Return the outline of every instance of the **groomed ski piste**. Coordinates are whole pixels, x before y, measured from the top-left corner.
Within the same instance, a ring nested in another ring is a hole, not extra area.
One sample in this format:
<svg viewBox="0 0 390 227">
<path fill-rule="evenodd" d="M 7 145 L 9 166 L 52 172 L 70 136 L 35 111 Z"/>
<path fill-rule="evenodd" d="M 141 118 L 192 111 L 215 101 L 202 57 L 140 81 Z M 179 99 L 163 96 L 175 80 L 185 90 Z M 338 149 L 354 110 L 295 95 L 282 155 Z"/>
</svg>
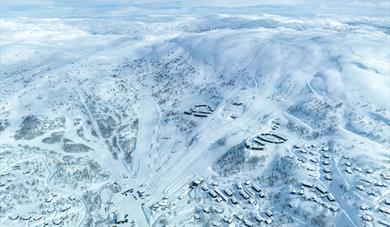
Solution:
<svg viewBox="0 0 390 227">
<path fill-rule="evenodd" d="M 62 12 L 17 11 L 12 4 L 3 2 L 0 39 L 1 56 L 0 71 L 0 226 L 234 226 L 390 226 L 390 74 L 389 3 L 381 1 L 355 1 L 340 3 L 332 1 L 294 2 L 285 1 L 260 3 L 253 1 L 216 1 L 210 6 L 202 0 L 197 4 L 185 1 L 145 2 L 135 1 L 124 7 L 90 11 L 66 9 Z"/>
</svg>

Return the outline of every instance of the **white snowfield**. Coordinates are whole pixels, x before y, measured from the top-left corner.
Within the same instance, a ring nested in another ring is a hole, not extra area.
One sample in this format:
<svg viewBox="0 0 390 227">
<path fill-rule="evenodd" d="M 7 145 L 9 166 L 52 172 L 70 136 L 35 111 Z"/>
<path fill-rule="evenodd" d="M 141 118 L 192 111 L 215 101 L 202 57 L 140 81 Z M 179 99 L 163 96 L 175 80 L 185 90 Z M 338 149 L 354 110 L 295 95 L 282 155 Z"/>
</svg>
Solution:
<svg viewBox="0 0 390 227">
<path fill-rule="evenodd" d="M 347 8 L 312 10 L 273 6 L 239 7 L 206 9 L 203 5 L 185 10 L 135 8 L 100 16 L 54 17 L 2 17 L 0 23 L 0 226 L 287 226 L 390 226 L 390 37 L 390 19 L 388 14 L 375 13 L 375 3 L 379 12 L 390 5 L 368 0 L 366 7 Z"/>
</svg>

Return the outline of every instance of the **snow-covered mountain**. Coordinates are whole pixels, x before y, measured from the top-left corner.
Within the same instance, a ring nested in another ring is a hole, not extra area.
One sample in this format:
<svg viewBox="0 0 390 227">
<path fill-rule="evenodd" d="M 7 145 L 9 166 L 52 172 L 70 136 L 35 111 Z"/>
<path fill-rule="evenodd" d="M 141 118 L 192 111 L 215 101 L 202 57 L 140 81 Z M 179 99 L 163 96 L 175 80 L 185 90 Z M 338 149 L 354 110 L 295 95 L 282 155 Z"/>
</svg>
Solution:
<svg viewBox="0 0 390 227">
<path fill-rule="evenodd" d="M 308 5 L 280 4 L 250 6 L 253 2 L 232 7 L 215 6 L 207 9 L 202 1 L 197 5 L 178 1 L 173 7 L 157 6 L 154 2 L 136 2 L 131 8 L 87 15 L 48 17 L 18 17 L 10 12 L 8 17 L 1 17 L 0 118 L 0 226 L 298 226 L 390 226 L 390 111 L 390 64 L 389 17 L 384 10 L 388 5 L 371 1 L 346 9 L 335 3 L 320 9 Z"/>
</svg>

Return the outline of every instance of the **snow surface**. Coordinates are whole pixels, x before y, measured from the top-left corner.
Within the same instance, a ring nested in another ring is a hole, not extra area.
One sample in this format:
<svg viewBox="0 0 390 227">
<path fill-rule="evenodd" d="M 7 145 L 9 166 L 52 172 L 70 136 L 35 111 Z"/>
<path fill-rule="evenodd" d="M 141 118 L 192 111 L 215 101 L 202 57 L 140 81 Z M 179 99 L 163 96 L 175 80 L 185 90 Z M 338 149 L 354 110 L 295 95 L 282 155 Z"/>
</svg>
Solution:
<svg viewBox="0 0 390 227">
<path fill-rule="evenodd" d="M 389 3 L 384 1 L 355 1 L 343 4 L 336 1 L 293 1 L 264 2 L 259 5 L 254 1 L 215 1 L 210 7 L 206 2 L 168 1 L 163 4 L 153 1 L 135 1 L 125 7 L 126 1 L 115 1 L 109 6 L 103 1 L 85 3 L 53 1 L 46 5 L 39 1 L 30 1 L 41 10 L 26 10 L 22 1 L 4 3 L 0 25 L 0 226 L 251 226 L 390 226 L 390 85 Z M 64 6 L 63 14 L 57 11 Z"/>
</svg>

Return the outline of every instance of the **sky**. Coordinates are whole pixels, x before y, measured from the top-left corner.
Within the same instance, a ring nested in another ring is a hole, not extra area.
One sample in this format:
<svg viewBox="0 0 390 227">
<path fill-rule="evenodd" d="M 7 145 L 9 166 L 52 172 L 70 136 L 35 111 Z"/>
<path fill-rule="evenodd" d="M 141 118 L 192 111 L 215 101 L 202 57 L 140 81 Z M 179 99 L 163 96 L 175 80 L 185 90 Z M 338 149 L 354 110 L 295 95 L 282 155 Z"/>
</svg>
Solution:
<svg viewBox="0 0 390 227">
<path fill-rule="evenodd" d="M 96 14 L 126 9 L 142 8 L 181 9 L 187 9 L 197 7 L 248 7 L 258 5 L 284 5 L 288 6 L 295 5 L 304 5 L 318 8 L 326 6 L 363 6 L 373 6 L 389 10 L 390 15 L 390 0 L 350 0 L 346 1 L 342 0 L 211 0 L 126 0 L 0 0 L 1 4 L 1 17 L 14 16 L 54 16 L 79 15 Z"/>
</svg>

